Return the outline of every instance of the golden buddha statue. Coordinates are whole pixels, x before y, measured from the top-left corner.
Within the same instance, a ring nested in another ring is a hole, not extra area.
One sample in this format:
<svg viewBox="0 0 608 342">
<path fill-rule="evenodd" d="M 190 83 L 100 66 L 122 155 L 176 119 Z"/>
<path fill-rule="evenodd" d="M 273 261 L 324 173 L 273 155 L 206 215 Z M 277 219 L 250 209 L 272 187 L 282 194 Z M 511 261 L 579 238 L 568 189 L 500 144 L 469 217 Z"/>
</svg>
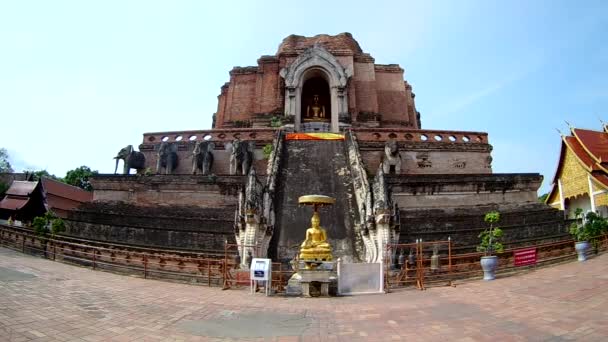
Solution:
<svg viewBox="0 0 608 342">
<path fill-rule="evenodd" d="M 320 220 L 318 212 L 317 213 L 316 209 L 311 219 L 311 227 L 306 232 L 306 237 L 300 248 L 300 260 L 330 261 L 333 260 L 331 246 L 327 241 L 327 235 L 325 230 L 320 225 Z"/>
<path fill-rule="evenodd" d="M 320 119 L 318 118 L 324 119 L 325 117 L 325 106 L 321 105 L 319 102 L 319 95 L 315 94 L 314 96 L 313 94 L 313 101 L 312 105 L 307 105 L 306 117 L 316 119 Z"/>
</svg>

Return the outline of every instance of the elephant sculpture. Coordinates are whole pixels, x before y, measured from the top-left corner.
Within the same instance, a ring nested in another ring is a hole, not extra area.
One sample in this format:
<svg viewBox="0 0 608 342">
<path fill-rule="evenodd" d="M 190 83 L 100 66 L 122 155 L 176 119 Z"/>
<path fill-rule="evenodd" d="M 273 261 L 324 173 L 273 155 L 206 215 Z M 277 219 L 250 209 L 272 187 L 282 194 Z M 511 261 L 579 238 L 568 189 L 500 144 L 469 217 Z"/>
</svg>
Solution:
<svg viewBox="0 0 608 342">
<path fill-rule="evenodd" d="M 216 145 L 212 142 L 202 141 L 197 142 L 193 151 L 192 166 L 192 174 L 196 174 L 197 170 L 201 171 L 202 175 L 209 175 L 213 164 L 214 158 L 212 152 Z"/>
<path fill-rule="evenodd" d="M 115 173 L 116 175 L 118 166 L 119 160 L 123 159 L 124 166 L 123 170 L 123 174 L 128 175 L 131 169 L 136 169 L 137 173 L 141 173 L 145 168 L 145 157 L 143 153 L 138 151 L 134 151 L 133 145 L 128 145 L 120 150 L 117 155 L 114 159 L 116 160 Z"/>
<path fill-rule="evenodd" d="M 401 155 L 400 155 L 397 142 L 393 140 L 390 140 L 386 142 L 384 150 L 384 157 L 382 161 L 382 169 L 385 174 L 389 174 L 394 173 L 399 174 L 401 173 L 402 161 Z"/>
<path fill-rule="evenodd" d="M 158 159 L 157 157 L 156 173 L 159 174 L 161 173 L 163 168 L 165 169 L 165 174 L 172 174 L 178 166 L 177 145 L 166 142 L 162 142 L 159 146 L 157 154 Z"/>
<path fill-rule="evenodd" d="M 253 156 L 253 152 L 255 147 L 255 143 L 253 141 L 247 142 L 240 141 L 237 137 L 232 143 L 232 149 L 230 157 L 230 174 L 235 175 L 239 173 L 243 175 L 247 175 L 252 164 Z"/>
</svg>

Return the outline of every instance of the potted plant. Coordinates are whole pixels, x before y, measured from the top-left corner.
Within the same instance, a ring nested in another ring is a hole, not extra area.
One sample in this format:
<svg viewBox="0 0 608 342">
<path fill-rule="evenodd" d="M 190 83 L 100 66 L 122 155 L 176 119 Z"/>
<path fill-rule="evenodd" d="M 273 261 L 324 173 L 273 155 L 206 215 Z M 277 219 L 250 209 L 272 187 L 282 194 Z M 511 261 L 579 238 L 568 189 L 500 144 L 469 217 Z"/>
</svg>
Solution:
<svg viewBox="0 0 608 342">
<path fill-rule="evenodd" d="M 588 241 L 590 236 L 588 230 L 586 226 L 581 219 L 583 210 L 581 208 L 577 208 L 574 213 L 576 222 L 573 222 L 570 227 L 569 232 L 573 237 L 575 241 L 575 249 L 578 255 L 578 261 L 585 261 L 586 257 L 585 253 L 589 248 L 589 243 Z"/>
<path fill-rule="evenodd" d="M 589 242 L 594 251 L 595 255 L 599 253 L 599 248 L 601 244 L 601 237 L 608 232 L 608 221 L 595 212 L 588 212 L 585 216 L 584 226 L 586 231 L 588 235 Z"/>
<path fill-rule="evenodd" d="M 490 211 L 484 215 L 484 221 L 490 225 L 489 228 L 480 233 L 478 237 L 482 240 L 476 250 L 485 254 L 481 258 L 481 264 L 484 274 L 483 279 L 487 281 L 495 279 L 495 271 L 498 264 L 498 257 L 492 254 L 495 252 L 501 252 L 505 249 L 500 241 L 503 235 L 503 231 L 498 227 L 493 226 L 500 220 L 500 213 L 497 211 Z"/>
</svg>

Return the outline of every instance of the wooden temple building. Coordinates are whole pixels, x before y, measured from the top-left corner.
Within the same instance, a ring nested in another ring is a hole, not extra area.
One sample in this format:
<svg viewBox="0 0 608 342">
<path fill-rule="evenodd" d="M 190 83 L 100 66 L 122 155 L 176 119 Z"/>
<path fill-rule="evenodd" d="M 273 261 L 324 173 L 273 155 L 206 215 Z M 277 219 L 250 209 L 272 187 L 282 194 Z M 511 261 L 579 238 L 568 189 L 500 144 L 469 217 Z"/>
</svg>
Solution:
<svg viewBox="0 0 608 342">
<path fill-rule="evenodd" d="M 599 131 L 575 128 L 570 128 L 570 135 L 563 135 L 558 166 L 552 181 L 552 187 L 546 199 L 546 203 L 557 209 L 563 210 L 568 218 L 574 218 L 574 211 L 579 208 L 586 212 L 591 211 L 600 213 L 604 217 L 608 216 L 608 126 L 603 123 L 603 130 Z"/>
</svg>

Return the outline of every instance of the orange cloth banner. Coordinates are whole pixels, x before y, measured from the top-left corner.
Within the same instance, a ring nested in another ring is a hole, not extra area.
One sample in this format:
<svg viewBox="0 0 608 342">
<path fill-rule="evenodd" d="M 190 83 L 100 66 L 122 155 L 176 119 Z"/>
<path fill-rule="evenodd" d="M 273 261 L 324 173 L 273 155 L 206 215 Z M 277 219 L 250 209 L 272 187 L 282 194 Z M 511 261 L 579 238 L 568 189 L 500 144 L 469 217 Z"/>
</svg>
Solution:
<svg viewBox="0 0 608 342">
<path fill-rule="evenodd" d="M 286 135 L 286 140 L 344 140 L 344 135 L 335 133 L 290 133 Z"/>
</svg>

